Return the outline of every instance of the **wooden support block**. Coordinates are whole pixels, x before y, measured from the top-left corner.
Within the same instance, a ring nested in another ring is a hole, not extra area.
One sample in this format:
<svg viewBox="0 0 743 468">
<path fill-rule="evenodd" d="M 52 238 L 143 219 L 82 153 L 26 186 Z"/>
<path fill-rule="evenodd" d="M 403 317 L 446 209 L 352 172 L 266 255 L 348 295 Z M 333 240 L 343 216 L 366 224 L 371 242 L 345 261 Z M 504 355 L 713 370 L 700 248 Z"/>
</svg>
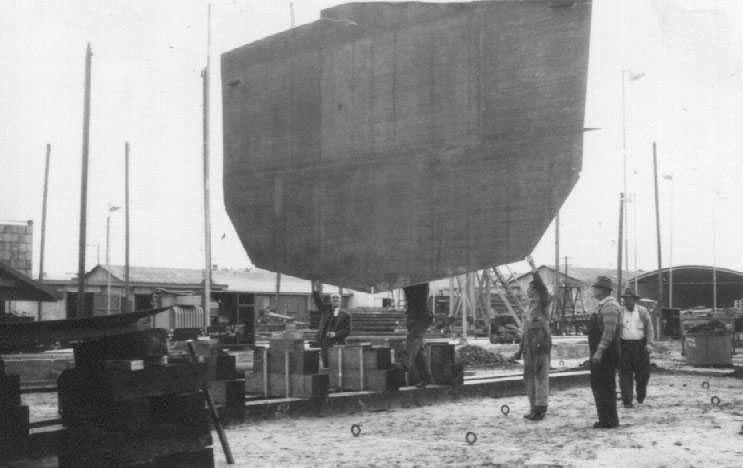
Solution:
<svg viewBox="0 0 743 468">
<path fill-rule="evenodd" d="M 175 427 L 163 426 L 140 433 L 134 436 L 120 432 L 104 432 L 81 429 L 69 429 L 63 432 L 60 438 L 60 447 L 58 455 L 60 468 L 69 467 L 90 467 L 129 466 L 134 462 L 141 462 L 177 453 L 198 451 L 213 444 L 211 433 L 199 434 L 178 434 Z"/>
<path fill-rule="evenodd" d="M 209 382 L 209 391 L 215 404 L 218 406 L 226 406 L 232 408 L 239 408 L 244 406 L 245 401 L 246 383 L 245 379 L 233 379 L 233 380 Z"/>
<path fill-rule="evenodd" d="M 367 345 L 345 345 L 341 346 L 336 346 L 328 350 L 329 362 L 328 368 L 337 370 L 340 356 L 343 362 L 343 368 L 351 370 L 358 369 L 362 366 L 366 369 L 387 369 L 391 367 L 391 349 L 388 347 L 374 347 Z M 338 350 L 341 350 L 340 355 Z"/>
<path fill-rule="evenodd" d="M 145 360 L 168 355 L 167 342 L 167 332 L 162 329 L 149 329 L 124 334 L 108 336 L 98 340 L 86 341 L 73 346 L 76 368 L 95 372 L 103 366 L 103 361 L 112 360 Z"/>
<path fill-rule="evenodd" d="M 144 369 L 145 365 L 145 360 L 106 360 L 103 364 L 104 369 L 109 370 L 135 371 Z"/>
<path fill-rule="evenodd" d="M 0 412 L 1 414 L 3 409 L 19 406 L 21 404 L 20 389 L 20 379 L 19 375 L 5 375 L 0 377 Z"/>
<path fill-rule="evenodd" d="M 285 370 L 285 354 L 288 353 L 289 357 L 289 372 L 292 374 L 315 374 L 319 372 L 319 351 L 277 351 L 270 349 L 268 351 L 268 373 L 283 373 Z M 262 365 L 258 365 L 258 370 L 262 370 Z"/>
<path fill-rule="evenodd" d="M 28 438 L 29 432 L 29 407 L 25 405 L 19 405 L 19 406 L 4 408 L 0 420 L 0 441 L 22 441 Z"/>
<path fill-rule="evenodd" d="M 313 398 L 326 396 L 329 389 L 329 378 L 327 374 L 317 374 L 305 375 L 297 374 L 290 376 L 289 383 L 289 397 L 304 398 Z M 268 374 L 268 397 L 287 397 L 285 379 L 283 374 Z M 261 373 L 253 373 L 247 375 L 245 380 L 246 384 L 246 391 L 250 393 L 263 394 L 264 389 L 263 376 Z"/>
<path fill-rule="evenodd" d="M 202 392 L 194 392 L 192 393 L 173 395 L 167 395 L 150 398 L 151 416 L 153 422 L 159 424 L 171 424 L 189 426 L 197 426 L 201 424 L 206 416 L 208 418 L 204 396 Z"/>
<path fill-rule="evenodd" d="M 205 448 L 200 450 L 188 452 L 183 452 L 161 457 L 157 457 L 154 461 L 154 468 L 214 468 L 214 456 L 212 448 Z"/>
<path fill-rule="evenodd" d="M 304 339 L 297 339 L 278 338 L 269 340 L 269 346 L 271 350 L 275 352 L 292 351 L 302 351 L 305 349 L 304 344 Z"/>
<path fill-rule="evenodd" d="M 236 357 L 228 354 L 219 354 L 216 358 L 216 380 L 229 380 L 237 378 L 236 361 Z"/>
<path fill-rule="evenodd" d="M 196 392 L 206 383 L 207 371 L 205 364 L 170 364 L 166 366 L 152 367 L 133 372 L 108 370 L 99 376 L 100 388 L 104 398 L 114 401 L 171 394 Z"/>
<path fill-rule="evenodd" d="M 342 376 L 342 381 L 340 381 L 337 375 L 329 371 L 330 387 L 341 389 L 345 391 L 377 391 L 377 392 L 398 390 L 399 386 L 399 370 L 394 368 L 389 369 L 373 369 L 365 370 L 363 373 L 358 370 L 350 370 Z"/>
</svg>

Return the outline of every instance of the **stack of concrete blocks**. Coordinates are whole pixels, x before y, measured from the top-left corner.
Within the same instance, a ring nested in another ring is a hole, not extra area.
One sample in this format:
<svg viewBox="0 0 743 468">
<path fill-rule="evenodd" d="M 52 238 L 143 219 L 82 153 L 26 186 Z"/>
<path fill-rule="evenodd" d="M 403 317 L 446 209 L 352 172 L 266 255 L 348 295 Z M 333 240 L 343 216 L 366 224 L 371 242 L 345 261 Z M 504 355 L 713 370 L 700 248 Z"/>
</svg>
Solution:
<svg viewBox="0 0 743 468">
<path fill-rule="evenodd" d="M 371 391 L 380 392 L 397 390 L 404 382 L 404 374 L 401 367 L 393 366 L 391 356 L 391 349 L 387 347 L 378 347 L 367 344 L 357 345 L 338 345 L 328 350 L 328 371 L 331 387 L 343 391 Z"/>
<path fill-rule="evenodd" d="M 32 274 L 32 256 L 33 234 L 33 222 L 29 221 L 25 224 L 0 224 L 0 262 L 10 266 L 15 269 L 29 276 Z"/>
<path fill-rule="evenodd" d="M 329 385 L 328 375 L 320 373 L 319 358 L 319 350 L 306 350 L 304 346 L 304 339 L 287 337 L 270 339 L 269 348 L 261 347 L 256 348 L 254 360 L 254 372 L 246 377 L 246 387 L 248 392 L 262 395 L 267 398 L 276 397 L 315 398 L 327 396 Z"/>
<path fill-rule="evenodd" d="M 183 362 L 177 363 L 169 362 L 165 330 L 151 329 L 80 343 L 74 346 L 76 368 L 63 371 L 58 380 L 59 406 L 65 430 L 60 438 L 58 457 L 60 467 L 214 467 L 209 415 L 201 389 L 206 383 L 208 366 L 204 363 Z"/>
<path fill-rule="evenodd" d="M 5 375 L 3 360 L 0 360 L 0 461 L 5 457 L 11 457 L 23 455 L 28 445 L 29 427 L 29 407 L 21 404 L 20 389 L 20 379 L 18 375 Z"/>
</svg>

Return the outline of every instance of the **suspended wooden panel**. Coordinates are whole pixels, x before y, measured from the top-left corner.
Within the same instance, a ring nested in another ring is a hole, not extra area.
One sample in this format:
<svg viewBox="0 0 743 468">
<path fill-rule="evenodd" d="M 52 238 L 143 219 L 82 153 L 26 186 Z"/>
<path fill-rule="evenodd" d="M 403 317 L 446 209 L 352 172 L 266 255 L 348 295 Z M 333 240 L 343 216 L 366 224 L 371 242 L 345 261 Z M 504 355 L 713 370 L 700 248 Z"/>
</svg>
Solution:
<svg viewBox="0 0 743 468">
<path fill-rule="evenodd" d="M 436 4 L 418 3 L 354 3 L 326 9 L 320 20 L 230 51 L 222 55 L 225 202 L 227 210 L 252 261 L 263 268 L 358 289 L 397 287 L 513 261 L 529 254 L 576 182 L 580 171 L 591 14 L 591 2 L 505 1 Z"/>
</svg>

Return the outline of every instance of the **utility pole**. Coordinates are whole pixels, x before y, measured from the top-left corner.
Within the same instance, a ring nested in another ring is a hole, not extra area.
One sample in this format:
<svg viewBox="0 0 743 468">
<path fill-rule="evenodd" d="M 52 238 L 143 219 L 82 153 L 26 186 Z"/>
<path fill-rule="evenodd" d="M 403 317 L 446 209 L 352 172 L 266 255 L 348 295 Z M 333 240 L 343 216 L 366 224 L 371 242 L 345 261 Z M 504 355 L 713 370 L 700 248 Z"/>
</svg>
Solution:
<svg viewBox="0 0 743 468">
<path fill-rule="evenodd" d="M 45 170 L 43 191 L 42 208 L 41 237 L 40 238 L 40 253 L 39 274 L 38 279 L 40 283 L 44 279 L 44 262 L 45 246 L 46 224 L 47 210 L 48 188 L 49 168 L 50 160 L 51 144 L 46 144 Z M 42 302 L 38 302 L 37 305 L 38 320 L 42 321 Z"/>
<path fill-rule="evenodd" d="M 554 271 L 553 294 L 553 317 L 558 315 L 559 300 L 558 296 L 559 286 L 560 258 L 560 232 L 559 209 L 555 217 L 555 266 Z"/>
<path fill-rule="evenodd" d="M 87 192 L 89 148 L 90 107 L 91 89 L 91 70 L 92 50 L 89 42 L 86 49 L 85 70 L 84 99 L 83 121 L 82 154 L 81 194 L 80 209 L 79 238 L 78 261 L 78 278 L 77 317 L 82 318 L 85 313 L 85 264 L 86 242 L 87 210 Z"/>
<path fill-rule="evenodd" d="M 111 213 L 117 211 L 120 207 L 109 204 L 108 212 L 106 220 L 106 261 L 107 279 L 106 302 L 106 315 L 110 315 L 110 298 L 111 282 L 110 259 L 110 223 Z"/>
<path fill-rule="evenodd" d="M 130 146 L 128 140 L 125 144 L 125 228 L 125 255 L 124 278 L 124 313 L 130 312 L 129 302 L 130 290 L 130 199 L 129 195 L 130 183 L 129 177 L 130 161 Z"/>
<path fill-rule="evenodd" d="M 624 201 L 624 193 L 620 193 L 619 218 L 618 227 L 617 260 L 617 299 L 621 301 L 622 275 L 623 241 L 623 235 Z"/>
<path fill-rule="evenodd" d="M 210 54 L 211 32 L 211 3 L 208 7 L 207 34 L 207 42 L 206 65 L 202 73 L 203 89 L 203 164 L 204 208 L 205 252 L 204 292 L 203 303 L 204 315 L 203 322 L 204 334 L 209 326 L 210 314 L 212 270 L 211 263 L 211 231 L 210 214 L 209 147 L 209 94 Z"/>
<path fill-rule="evenodd" d="M 657 165 L 657 146 L 654 141 L 652 145 L 653 153 L 653 164 L 654 186 L 655 204 L 656 226 L 657 248 L 658 278 L 657 277 L 658 287 L 658 298 L 657 296 L 659 310 L 662 310 L 663 304 L 663 296 L 662 265 L 661 236 L 660 225 L 659 202 L 658 174 Z"/>
</svg>

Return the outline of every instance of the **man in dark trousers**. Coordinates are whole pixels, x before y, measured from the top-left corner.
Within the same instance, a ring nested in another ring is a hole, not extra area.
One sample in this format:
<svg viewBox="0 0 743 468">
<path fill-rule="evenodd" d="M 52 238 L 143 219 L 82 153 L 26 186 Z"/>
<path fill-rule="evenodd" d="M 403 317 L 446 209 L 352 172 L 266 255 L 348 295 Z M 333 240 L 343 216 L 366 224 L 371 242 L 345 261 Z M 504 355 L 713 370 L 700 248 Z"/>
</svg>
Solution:
<svg viewBox="0 0 743 468">
<path fill-rule="evenodd" d="M 650 373 L 650 352 L 649 347 L 652 342 L 653 336 L 652 320 L 647 309 L 636 302 L 639 298 L 631 288 L 627 288 L 623 295 L 621 350 L 620 386 L 624 408 L 633 408 L 633 377 L 636 384 L 637 402 L 642 404 L 646 396 L 646 391 Z"/>
<path fill-rule="evenodd" d="M 616 373 L 620 361 L 621 307 L 617 301 L 611 294 L 613 288 L 611 280 L 604 276 L 599 276 L 592 288 L 593 296 L 599 301 L 597 311 L 589 318 L 588 333 L 589 348 L 591 356 L 590 379 L 599 421 L 594 424 L 593 428 L 616 428 L 619 424 L 617 412 L 616 381 Z"/>
<path fill-rule="evenodd" d="M 314 281 L 312 287 L 312 293 L 315 304 L 321 314 L 320 319 L 319 330 L 317 339 L 321 348 L 321 356 L 324 368 L 328 366 L 328 348 L 338 344 L 345 344 L 346 337 L 350 334 L 351 327 L 349 314 L 341 309 L 341 298 L 339 294 L 335 294 L 331 295 L 330 303 L 323 301 L 321 296 L 322 286 L 319 281 Z"/>
<path fill-rule="evenodd" d="M 417 385 L 421 389 L 431 382 L 431 378 L 429 370 L 429 365 L 424 352 L 424 336 L 428 328 L 433 323 L 433 317 L 428 307 L 428 303 L 429 287 L 428 283 L 409 286 L 404 288 L 404 292 L 406 301 L 407 335 L 407 369 L 415 368 L 418 375 L 421 379 Z"/>
<path fill-rule="evenodd" d="M 513 358 L 518 359 L 523 355 L 524 363 L 523 373 L 526 391 L 530 406 L 530 412 L 523 417 L 535 421 L 542 420 L 547 412 L 548 404 L 550 356 L 551 348 L 551 334 L 549 318 L 549 311 L 550 297 L 546 286 L 540 276 L 531 256 L 526 257 L 532 272 L 532 279 L 527 290 L 529 301 L 526 319 L 523 324 L 523 333 L 519 350 Z"/>
</svg>

